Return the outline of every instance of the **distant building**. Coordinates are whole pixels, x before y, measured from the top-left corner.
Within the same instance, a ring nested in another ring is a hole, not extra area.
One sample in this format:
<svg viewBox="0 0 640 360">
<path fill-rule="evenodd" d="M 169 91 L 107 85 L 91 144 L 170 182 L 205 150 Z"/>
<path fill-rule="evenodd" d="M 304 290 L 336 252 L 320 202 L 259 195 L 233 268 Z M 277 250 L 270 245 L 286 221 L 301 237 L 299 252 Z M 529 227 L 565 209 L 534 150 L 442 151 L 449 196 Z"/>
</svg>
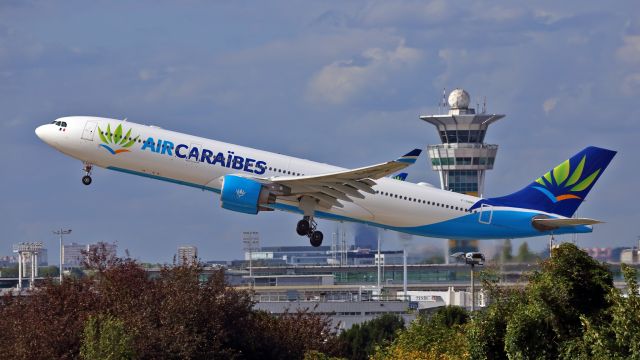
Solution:
<svg viewBox="0 0 640 360">
<path fill-rule="evenodd" d="M 307 246 L 273 246 L 269 247 L 262 247 L 253 251 L 251 255 L 253 261 L 261 261 L 269 265 L 276 265 L 281 264 L 306 266 L 321 265 L 327 265 L 331 264 L 334 257 L 330 246 L 321 246 L 317 247 Z M 346 252 L 346 265 L 370 265 L 375 264 L 376 253 L 375 250 L 352 248 Z M 403 258 L 403 251 L 390 251 L 386 250 L 381 252 L 381 257 L 385 265 L 402 264 Z M 245 255 L 245 259 L 249 259 L 248 251 Z"/>
<path fill-rule="evenodd" d="M 197 247 L 193 245 L 184 245 L 178 247 L 177 256 L 177 262 L 179 265 L 192 264 L 197 262 Z"/>
<path fill-rule="evenodd" d="M 43 248 L 39 250 L 38 255 L 38 266 L 48 266 L 48 250 L 45 248 Z"/>
<path fill-rule="evenodd" d="M 599 261 L 608 262 L 612 262 L 616 261 L 616 263 L 618 259 L 614 259 L 612 255 L 613 253 L 611 248 L 605 248 L 594 247 L 590 248 L 586 248 L 582 249 L 585 250 L 588 254 L 590 256 L 595 259 Z"/>
<path fill-rule="evenodd" d="M 90 244 L 87 246 L 87 250 L 91 251 L 95 249 L 103 247 L 106 252 L 105 256 L 110 257 L 116 257 L 117 255 L 117 245 L 113 243 L 102 242 L 98 242 L 94 244 Z"/>
<path fill-rule="evenodd" d="M 620 255 L 620 261 L 621 263 L 630 264 L 636 264 L 639 262 L 640 252 L 639 250 L 635 248 L 630 248 L 632 249 L 628 249 L 622 250 L 622 251 Z"/>
<path fill-rule="evenodd" d="M 92 250 L 98 247 L 104 246 L 107 253 L 107 257 L 116 256 L 117 254 L 117 245 L 112 243 L 102 242 L 98 242 L 94 244 L 81 244 L 73 242 L 71 243 L 63 245 L 63 263 L 65 267 L 79 267 L 83 266 L 85 257 L 85 252 Z"/>
<path fill-rule="evenodd" d="M 377 250 L 377 243 L 378 229 L 367 225 L 357 224 L 355 232 L 355 248 Z"/>
<path fill-rule="evenodd" d="M 88 250 L 87 244 L 82 244 L 71 242 L 63 245 L 63 265 L 66 267 L 79 267 L 83 265 L 84 257 L 83 252 Z"/>
</svg>

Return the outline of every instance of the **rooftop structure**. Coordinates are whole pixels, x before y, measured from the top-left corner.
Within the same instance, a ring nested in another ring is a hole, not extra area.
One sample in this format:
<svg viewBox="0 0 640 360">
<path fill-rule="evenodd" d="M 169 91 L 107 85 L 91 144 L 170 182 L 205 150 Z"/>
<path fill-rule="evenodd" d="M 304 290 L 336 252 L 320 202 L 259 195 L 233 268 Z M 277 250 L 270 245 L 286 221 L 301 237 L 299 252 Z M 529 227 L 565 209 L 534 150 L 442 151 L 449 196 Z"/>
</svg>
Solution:
<svg viewBox="0 0 640 360">
<path fill-rule="evenodd" d="M 439 173 L 441 189 L 477 196 L 483 196 L 485 172 L 493 168 L 498 148 L 498 145 L 484 143 L 485 136 L 490 125 L 505 116 L 500 114 L 487 114 L 484 107 L 480 113 L 476 113 L 475 109 L 469 107 L 470 101 L 470 96 L 468 92 L 459 88 L 452 91 L 448 97 L 449 110 L 447 114 L 431 115 L 423 115 L 419 118 L 435 126 L 442 144 L 428 145 L 428 152 L 432 169 Z M 448 244 L 448 253 L 478 251 L 478 242 L 473 240 L 457 241 L 451 240 Z M 448 263 L 449 255 L 444 256 Z"/>
<path fill-rule="evenodd" d="M 488 126 L 506 115 L 494 114 L 476 113 L 475 109 L 469 107 L 469 95 L 464 89 L 456 89 L 448 96 L 449 109 L 448 114 L 436 115 L 421 115 L 421 119 L 435 126 L 437 130 L 442 143 L 428 146 L 428 152 L 433 170 L 439 172 L 442 189 L 478 196 L 483 194 L 485 171 L 492 169 L 499 145 L 485 144 L 484 141 Z"/>
</svg>

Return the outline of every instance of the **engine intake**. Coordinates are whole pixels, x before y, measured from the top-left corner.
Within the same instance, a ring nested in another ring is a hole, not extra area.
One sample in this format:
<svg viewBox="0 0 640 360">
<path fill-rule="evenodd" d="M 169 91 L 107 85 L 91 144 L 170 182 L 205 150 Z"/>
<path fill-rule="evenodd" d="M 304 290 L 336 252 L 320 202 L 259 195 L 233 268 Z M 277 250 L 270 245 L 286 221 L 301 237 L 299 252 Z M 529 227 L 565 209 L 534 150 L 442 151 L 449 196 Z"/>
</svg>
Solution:
<svg viewBox="0 0 640 360">
<path fill-rule="evenodd" d="M 222 208 L 238 212 L 256 215 L 260 211 L 273 211 L 267 205 L 275 203 L 276 195 L 271 192 L 269 188 L 257 181 L 250 179 L 234 175 L 226 175 L 223 179 L 223 183 L 221 193 Z"/>
</svg>

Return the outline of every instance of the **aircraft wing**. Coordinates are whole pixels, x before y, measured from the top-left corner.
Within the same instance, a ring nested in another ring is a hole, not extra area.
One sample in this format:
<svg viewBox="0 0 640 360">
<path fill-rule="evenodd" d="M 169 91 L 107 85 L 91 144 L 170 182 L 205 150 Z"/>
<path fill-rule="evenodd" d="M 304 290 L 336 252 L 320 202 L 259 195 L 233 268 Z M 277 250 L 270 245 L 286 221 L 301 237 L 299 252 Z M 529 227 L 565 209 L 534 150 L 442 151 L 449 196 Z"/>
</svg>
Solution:
<svg viewBox="0 0 640 360">
<path fill-rule="evenodd" d="M 320 205 L 327 208 L 334 206 L 343 207 L 337 200 L 352 202 L 354 198 L 364 198 L 363 192 L 374 194 L 372 187 L 376 184 L 375 180 L 382 178 L 413 164 L 421 153 L 421 149 L 415 149 L 395 160 L 379 164 L 353 169 L 329 173 L 297 177 L 271 177 L 267 181 L 287 187 L 290 191 L 287 196 L 307 195 L 318 200 Z"/>
<path fill-rule="evenodd" d="M 602 223 L 602 221 L 586 218 L 564 218 L 560 219 L 550 218 L 540 218 L 538 219 L 533 219 L 532 221 L 534 226 L 538 226 L 544 229 L 553 229 L 565 227 L 570 227 L 584 225 L 592 225 Z"/>
</svg>

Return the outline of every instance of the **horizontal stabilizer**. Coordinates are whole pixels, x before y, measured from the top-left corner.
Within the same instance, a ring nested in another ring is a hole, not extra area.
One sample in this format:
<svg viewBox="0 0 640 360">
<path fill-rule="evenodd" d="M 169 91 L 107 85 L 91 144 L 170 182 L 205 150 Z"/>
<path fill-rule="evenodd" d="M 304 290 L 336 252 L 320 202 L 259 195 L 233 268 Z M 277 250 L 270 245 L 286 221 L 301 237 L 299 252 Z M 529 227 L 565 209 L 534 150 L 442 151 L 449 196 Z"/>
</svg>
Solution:
<svg viewBox="0 0 640 360">
<path fill-rule="evenodd" d="M 552 218 L 542 218 L 538 219 L 533 219 L 532 222 L 533 226 L 539 229 L 544 231 L 556 229 L 564 227 L 571 227 L 585 225 L 591 225 L 603 223 L 603 222 L 598 220 L 586 218 L 564 218 L 560 219 Z"/>
</svg>

